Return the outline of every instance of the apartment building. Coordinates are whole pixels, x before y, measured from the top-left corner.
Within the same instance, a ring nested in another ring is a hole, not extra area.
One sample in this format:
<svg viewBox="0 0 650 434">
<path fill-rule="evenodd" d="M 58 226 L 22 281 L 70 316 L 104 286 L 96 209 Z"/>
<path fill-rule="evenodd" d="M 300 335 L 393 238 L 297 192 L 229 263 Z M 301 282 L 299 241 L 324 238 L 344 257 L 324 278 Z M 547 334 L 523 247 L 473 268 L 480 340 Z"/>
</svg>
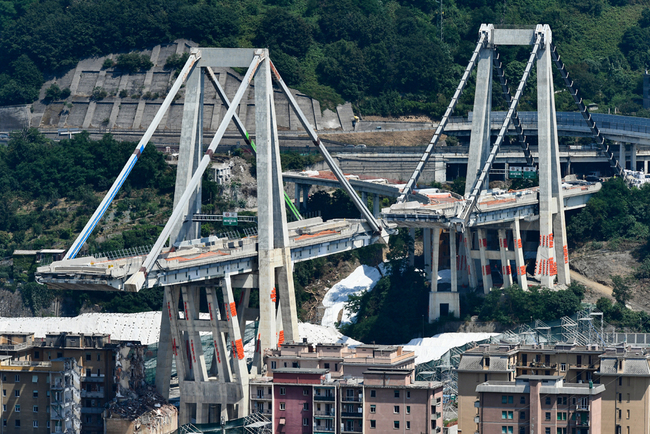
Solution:
<svg viewBox="0 0 650 434">
<path fill-rule="evenodd" d="M 479 429 L 479 408 L 476 403 L 480 400 L 480 392 L 485 384 L 496 384 L 500 382 L 515 383 L 521 379 L 533 376 L 555 377 L 561 378 L 564 384 L 593 385 L 596 389 L 602 387 L 600 406 L 589 405 L 589 427 L 571 426 L 570 434 L 580 434 L 598 423 L 602 432 L 620 434 L 650 434 L 650 422 L 647 416 L 650 412 L 650 348 L 620 345 L 609 349 L 594 345 L 582 346 L 571 344 L 541 345 L 489 345 L 485 344 L 467 351 L 462 355 L 458 370 L 459 431 L 474 433 Z"/>
<path fill-rule="evenodd" d="M 0 368 L 2 395 L 2 433 L 18 433 L 27 429 L 31 432 L 76 434 L 81 432 L 81 407 L 80 386 L 81 370 L 74 358 L 60 358 L 49 361 L 34 362 L 27 360 L 15 360 L 5 354 L 0 362 Z"/>
<path fill-rule="evenodd" d="M 304 342 L 296 344 L 283 344 L 282 349 L 267 353 L 265 363 L 268 368 L 266 376 L 250 380 L 250 408 L 252 412 L 261 412 L 272 416 L 275 433 L 322 433 L 399 432 L 437 433 L 442 429 L 442 382 L 414 382 L 414 354 L 399 347 L 372 345 L 366 345 L 352 349 L 340 344 L 329 344 L 310 345 Z M 334 369 L 334 374 L 325 368 L 318 367 L 327 364 Z M 397 368 L 393 366 L 407 366 L 407 368 Z"/>
<path fill-rule="evenodd" d="M 480 384 L 477 388 L 480 397 L 475 403 L 476 414 L 475 418 L 476 432 L 487 434 L 526 434 L 530 433 L 551 434 L 601 434 L 601 412 L 602 396 L 606 386 L 590 383 L 565 383 L 561 376 L 543 375 L 521 375 L 513 381 L 490 381 Z"/>
<path fill-rule="evenodd" d="M 314 345 L 303 341 L 298 343 L 284 343 L 280 349 L 267 351 L 264 359 L 268 373 L 277 369 L 290 368 L 327 369 L 332 378 L 353 377 L 362 377 L 364 372 L 370 367 L 390 369 L 415 369 L 415 353 L 403 350 L 401 346 L 377 345 L 360 345 L 354 348 L 350 348 L 344 344 L 318 344 Z"/>
<path fill-rule="evenodd" d="M 79 408 L 79 421 L 72 424 L 74 431 L 83 434 L 104 434 L 104 410 L 116 395 L 115 362 L 116 343 L 112 343 L 109 335 L 84 335 L 71 333 L 47 334 L 45 338 L 36 339 L 32 333 L 5 333 L 0 336 L 0 354 L 4 354 L 5 359 L 0 365 L 0 375 L 2 375 L 3 409 L 7 408 L 7 414 L 3 413 L 3 424 L 10 432 L 25 428 L 25 423 L 44 432 L 67 432 L 63 422 L 69 416 L 76 421 L 76 408 Z M 61 396 L 66 396 L 66 404 L 70 396 L 74 397 L 74 410 L 65 410 L 59 424 L 53 417 L 57 414 L 58 405 L 48 401 L 57 400 L 59 389 L 51 389 L 57 384 L 66 384 L 65 389 Z M 52 379 L 70 370 L 78 372 L 71 383 L 61 383 Z M 63 365 L 71 367 L 62 370 Z M 74 362 L 73 368 L 70 361 Z"/>
</svg>

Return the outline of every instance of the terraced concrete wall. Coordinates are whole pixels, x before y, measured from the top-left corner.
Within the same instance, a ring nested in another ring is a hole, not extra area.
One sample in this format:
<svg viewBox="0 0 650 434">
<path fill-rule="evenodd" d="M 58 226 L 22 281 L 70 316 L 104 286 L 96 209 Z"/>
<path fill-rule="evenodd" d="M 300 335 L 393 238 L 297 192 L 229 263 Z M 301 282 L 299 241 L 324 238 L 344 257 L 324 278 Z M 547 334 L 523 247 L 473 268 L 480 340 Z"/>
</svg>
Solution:
<svg viewBox="0 0 650 434">
<path fill-rule="evenodd" d="M 41 90 L 41 99 L 32 105 L 31 114 L 29 107 L 14 108 L 15 116 L 0 116 L 3 121 L 6 117 L 7 128 L 0 122 L 0 131 L 10 130 L 28 125 L 50 133 L 62 129 L 76 128 L 89 130 L 96 133 L 111 132 L 119 136 L 120 133 L 144 131 L 150 124 L 174 80 L 173 71 L 163 67 L 170 55 L 188 52 L 194 43 L 183 39 L 167 45 L 158 45 L 141 53 L 150 57 L 154 67 L 147 71 L 130 74 L 123 74 L 114 68 L 102 69 L 106 57 L 116 60 L 117 55 L 83 60 L 71 71 L 46 83 Z M 352 110 L 349 104 L 339 107 L 335 113 L 328 110 L 321 114 L 320 103 L 292 89 L 293 95 L 310 122 L 317 128 L 352 130 Z M 217 129 L 226 111 L 213 86 L 206 79 L 204 103 L 204 131 L 209 132 Z M 298 131 L 302 129 L 286 98 L 277 91 L 275 97 L 278 126 L 281 131 Z M 172 138 L 179 132 L 182 117 L 184 94 L 181 88 L 180 97 L 170 108 L 155 133 L 171 133 Z M 255 131 L 254 93 L 250 85 L 239 107 L 238 115 L 251 133 Z M 216 68 L 214 72 L 229 98 L 233 97 L 241 82 L 241 76 L 230 68 Z M 53 83 L 57 83 L 61 89 L 70 88 L 71 96 L 64 102 L 47 103 L 44 99 L 46 89 Z M 94 88 L 103 88 L 108 94 L 107 98 L 97 101 L 91 98 Z M 228 132 L 236 133 L 231 122 Z M 166 142 L 174 141 L 168 136 Z"/>
</svg>

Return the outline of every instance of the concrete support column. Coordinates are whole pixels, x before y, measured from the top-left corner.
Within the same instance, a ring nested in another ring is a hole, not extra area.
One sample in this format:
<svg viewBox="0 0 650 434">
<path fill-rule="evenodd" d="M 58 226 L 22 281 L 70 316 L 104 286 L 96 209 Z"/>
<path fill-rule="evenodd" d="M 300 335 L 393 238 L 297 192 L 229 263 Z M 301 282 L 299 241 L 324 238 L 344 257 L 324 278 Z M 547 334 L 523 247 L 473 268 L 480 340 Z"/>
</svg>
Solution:
<svg viewBox="0 0 650 434">
<path fill-rule="evenodd" d="M 644 166 L 644 173 L 648 174 L 648 160 L 644 160 L 643 162 Z"/>
<path fill-rule="evenodd" d="M 527 284 L 526 269 L 520 227 L 520 223 L 518 218 L 516 218 L 512 224 L 513 238 L 513 244 L 515 252 L 515 259 L 518 283 L 522 289 L 527 290 Z"/>
<path fill-rule="evenodd" d="M 475 264 L 474 260 L 471 255 L 472 240 L 473 236 L 472 232 L 468 229 L 465 233 L 463 238 L 466 258 L 467 262 L 467 270 L 469 285 L 472 288 L 478 288 L 478 275 Z"/>
<path fill-rule="evenodd" d="M 630 158 L 630 162 L 631 170 L 636 171 L 637 169 L 637 145 L 632 143 L 631 147 Z"/>
<path fill-rule="evenodd" d="M 431 282 L 431 291 L 436 293 L 437 289 L 438 276 L 439 268 L 439 260 L 440 242 L 441 228 L 434 228 L 432 231 L 432 248 L 431 275 L 430 274 Z"/>
<path fill-rule="evenodd" d="M 410 267 L 414 267 L 415 251 L 414 253 L 415 233 L 415 229 L 410 227 L 409 231 L 409 235 L 411 239 L 412 243 L 413 244 L 410 244 L 408 253 L 409 257 L 409 265 Z"/>
<path fill-rule="evenodd" d="M 301 199 L 301 185 L 298 183 L 294 183 L 295 188 L 294 195 L 294 200 L 296 208 L 300 211 L 302 210 Z"/>
<path fill-rule="evenodd" d="M 432 252 L 431 254 L 432 247 L 431 242 L 432 228 L 423 228 L 423 246 L 424 266 L 424 270 L 426 278 L 430 279 L 431 275 L 432 259 Z"/>
<path fill-rule="evenodd" d="M 451 282 L 451 292 L 458 292 L 458 282 L 457 259 L 457 235 L 456 231 L 455 226 L 452 225 L 450 229 L 449 239 L 450 249 L 450 260 Z"/>
<path fill-rule="evenodd" d="M 378 217 L 381 211 L 380 204 L 380 198 L 378 194 L 374 194 L 373 197 L 373 215 L 374 217 Z"/>
<path fill-rule="evenodd" d="M 510 287 L 512 284 L 512 276 L 510 263 L 507 258 L 508 248 L 508 243 L 505 229 L 498 229 L 499 246 L 500 248 L 501 268 L 503 279 L 503 287 L 506 288 Z"/>
<path fill-rule="evenodd" d="M 308 209 L 308 202 L 309 194 L 311 187 L 311 185 L 307 184 L 303 184 L 302 187 L 302 211 L 307 213 Z"/>
<path fill-rule="evenodd" d="M 478 229 L 478 238 L 480 257 L 481 268 L 481 272 L 483 280 L 484 293 L 487 294 L 489 293 L 492 287 L 492 282 L 490 266 L 489 261 L 487 257 L 487 237 L 485 229 Z"/>
<path fill-rule="evenodd" d="M 622 143 L 620 143 L 619 146 L 619 163 L 624 170 L 626 168 L 626 164 L 625 145 Z"/>
<path fill-rule="evenodd" d="M 362 201 L 364 205 L 365 206 L 367 207 L 368 194 L 366 191 L 362 191 L 361 193 L 362 197 Z M 363 219 L 364 218 L 363 214 L 361 214 L 361 218 Z"/>
</svg>

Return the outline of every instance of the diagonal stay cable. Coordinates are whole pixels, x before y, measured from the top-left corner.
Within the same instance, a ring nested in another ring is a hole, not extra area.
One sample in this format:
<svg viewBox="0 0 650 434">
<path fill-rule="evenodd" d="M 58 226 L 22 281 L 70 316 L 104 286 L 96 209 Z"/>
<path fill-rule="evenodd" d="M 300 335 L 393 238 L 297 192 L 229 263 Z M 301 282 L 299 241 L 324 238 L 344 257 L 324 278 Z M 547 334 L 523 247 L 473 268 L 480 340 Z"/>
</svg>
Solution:
<svg viewBox="0 0 650 434">
<path fill-rule="evenodd" d="M 423 169 L 430 157 L 434 148 L 438 142 L 451 115 L 459 99 L 473 69 L 476 63 L 476 60 L 480 52 L 484 47 L 487 42 L 487 32 L 482 32 L 478 42 L 459 84 L 431 140 L 416 167 L 401 195 L 398 197 L 397 202 L 401 203 L 405 201 L 415 187 Z"/>
<path fill-rule="evenodd" d="M 537 34 L 536 39 L 527 64 L 516 92 L 511 102 L 510 107 L 505 118 L 496 140 L 480 174 L 475 181 L 469 196 L 460 212 L 454 222 L 463 232 L 472 212 L 476 206 L 480 192 L 498 152 L 501 144 L 506 134 L 509 125 L 523 91 L 542 41 L 542 34 Z"/>
</svg>

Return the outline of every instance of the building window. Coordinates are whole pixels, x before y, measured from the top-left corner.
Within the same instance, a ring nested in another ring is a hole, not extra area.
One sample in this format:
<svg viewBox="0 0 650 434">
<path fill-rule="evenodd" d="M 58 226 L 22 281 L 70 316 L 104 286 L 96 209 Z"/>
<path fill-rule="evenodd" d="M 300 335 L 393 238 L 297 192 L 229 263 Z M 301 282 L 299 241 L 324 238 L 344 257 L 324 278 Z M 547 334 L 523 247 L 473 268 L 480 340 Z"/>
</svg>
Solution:
<svg viewBox="0 0 650 434">
<path fill-rule="evenodd" d="M 502 411 L 502 419 L 508 419 L 512 420 L 513 418 L 513 411 Z"/>
<path fill-rule="evenodd" d="M 526 403 L 526 399 L 525 396 L 521 396 L 520 399 L 520 404 L 524 404 Z"/>
<path fill-rule="evenodd" d="M 525 414 L 526 415 L 525 411 L 520 411 L 520 419 L 524 419 L 526 418 Z"/>
<path fill-rule="evenodd" d="M 560 421 L 566 421 L 567 419 L 567 413 L 565 412 L 558 412 L 557 415 L 557 420 Z"/>
<path fill-rule="evenodd" d="M 550 427 L 546 427 L 545 430 L 545 434 L 551 434 L 551 429 Z"/>
<path fill-rule="evenodd" d="M 20 376 L 21 375 L 17 374 L 15 376 L 15 382 L 18 383 L 20 382 Z"/>
<path fill-rule="evenodd" d="M 557 428 L 557 434 L 566 434 L 566 428 Z"/>
<path fill-rule="evenodd" d="M 566 363 L 562 363 L 561 362 L 560 367 L 561 372 L 565 372 L 566 370 Z"/>
<path fill-rule="evenodd" d="M 513 404 L 514 402 L 514 397 L 512 396 L 502 395 L 502 404 Z"/>
<path fill-rule="evenodd" d="M 394 414 L 399 414 L 399 406 L 394 406 Z"/>
<path fill-rule="evenodd" d="M 324 369 L 330 369 L 330 364 L 328 363 L 324 363 Z"/>
<path fill-rule="evenodd" d="M 3 404 L 2 409 L 3 407 L 3 412 L 6 412 L 7 410 L 7 405 L 5 404 Z"/>
<path fill-rule="evenodd" d="M 309 403 L 303 403 L 303 411 L 309 411 Z"/>
<path fill-rule="evenodd" d="M 410 421 L 406 421 L 406 429 L 409 430 L 410 430 Z"/>
<path fill-rule="evenodd" d="M 286 388 L 284 387 L 280 387 L 280 395 L 286 395 Z"/>
<path fill-rule="evenodd" d="M 551 405 L 551 399 L 550 397 L 546 397 L 545 400 L 545 404 L 547 405 Z"/>
<path fill-rule="evenodd" d="M 370 413 L 374 413 L 372 414 L 376 413 L 376 405 L 370 405 Z"/>
<path fill-rule="evenodd" d="M 376 420 L 370 420 L 370 428 L 374 429 L 375 427 L 376 429 Z"/>
<path fill-rule="evenodd" d="M 86 361 L 91 361 L 92 358 L 90 353 L 87 353 L 85 356 Z"/>
<path fill-rule="evenodd" d="M 37 405 L 34 405 L 33 407 L 33 411 L 34 413 L 38 413 L 39 409 Z"/>
<path fill-rule="evenodd" d="M 621 403 L 622 401 L 622 393 L 619 393 L 618 396 L 618 402 Z"/>
<path fill-rule="evenodd" d="M 408 391 L 406 393 L 406 398 L 409 399 L 411 398 L 411 393 L 412 392 Z"/>
<path fill-rule="evenodd" d="M 97 361 L 101 361 L 101 353 L 98 353 L 97 356 Z"/>
<path fill-rule="evenodd" d="M 7 396 L 7 393 L 6 389 L 3 389 L 2 395 L 5 397 Z"/>
<path fill-rule="evenodd" d="M 546 412 L 545 415 L 545 419 L 546 421 L 550 421 L 551 419 L 551 414 L 550 412 Z"/>
<path fill-rule="evenodd" d="M 39 393 L 38 390 L 33 390 L 33 398 L 38 398 Z"/>
<path fill-rule="evenodd" d="M 20 404 L 16 404 L 15 407 L 15 411 L 16 413 L 20 412 Z"/>
<path fill-rule="evenodd" d="M 519 434 L 526 434 L 526 432 L 525 427 L 521 426 L 519 428 Z"/>
<path fill-rule="evenodd" d="M 32 377 L 32 381 L 33 383 L 37 383 L 38 381 L 38 375 L 33 375 Z"/>
<path fill-rule="evenodd" d="M 305 427 L 309 425 L 309 419 L 307 418 L 303 418 L 303 426 L 305 426 Z"/>
<path fill-rule="evenodd" d="M 280 402 L 279 405 L 279 409 L 281 410 L 285 410 L 285 402 Z"/>
<path fill-rule="evenodd" d="M 338 365 L 336 362 L 335 365 L 334 371 L 337 372 L 338 372 Z"/>
<path fill-rule="evenodd" d="M 394 421 L 394 429 L 399 429 L 399 421 Z"/>
<path fill-rule="evenodd" d="M 39 427 L 38 422 L 39 421 L 35 420 L 33 422 L 33 428 L 37 428 Z"/>
<path fill-rule="evenodd" d="M 49 430 L 50 428 L 50 420 L 47 420 L 46 426 Z"/>
<path fill-rule="evenodd" d="M 300 367 L 298 362 L 292 362 L 292 367 L 294 368 L 298 368 Z"/>
<path fill-rule="evenodd" d="M 307 388 L 303 388 L 303 396 L 308 396 L 309 394 L 309 389 Z"/>
<path fill-rule="evenodd" d="M 376 398 L 376 390 L 371 390 L 370 393 L 370 397 L 374 398 L 375 396 Z"/>
<path fill-rule="evenodd" d="M 86 369 L 86 376 L 89 377 L 91 376 L 91 369 Z"/>
<path fill-rule="evenodd" d="M 20 419 L 15 419 L 15 427 L 19 428 L 21 425 Z"/>
<path fill-rule="evenodd" d="M 513 434 L 513 426 L 502 426 L 502 434 Z"/>
<path fill-rule="evenodd" d="M 19 391 L 18 389 L 14 391 L 15 397 L 19 397 L 20 395 L 20 389 Z"/>
<path fill-rule="evenodd" d="M 627 413 L 627 419 L 630 419 L 630 411 L 628 408 Z"/>
<path fill-rule="evenodd" d="M 271 369 L 275 370 L 277 365 L 276 361 L 272 361 L 271 364 Z"/>
<path fill-rule="evenodd" d="M 399 398 L 400 396 L 400 391 L 398 390 L 394 390 L 394 396 L 395 398 Z"/>
<path fill-rule="evenodd" d="M 410 414 L 410 406 L 406 406 L 406 414 Z"/>
</svg>

